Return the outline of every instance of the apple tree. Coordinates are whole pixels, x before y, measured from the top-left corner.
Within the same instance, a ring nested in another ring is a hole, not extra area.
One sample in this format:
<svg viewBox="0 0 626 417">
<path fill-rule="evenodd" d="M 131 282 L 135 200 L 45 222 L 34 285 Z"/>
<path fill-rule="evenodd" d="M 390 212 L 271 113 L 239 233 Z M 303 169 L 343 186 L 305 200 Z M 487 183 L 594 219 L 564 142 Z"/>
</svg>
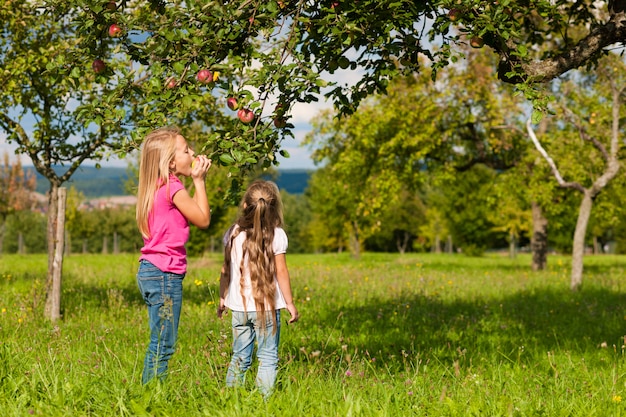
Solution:
<svg viewBox="0 0 626 417">
<path fill-rule="evenodd" d="M 541 108 L 546 98 L 532 88 L 572 69 L 594 63 L 606 48 L 626 40 L 624 7 L 626 0 L 606 2 L 555 0 L 504 1 L 460 0 L 434 0 L 419 2 L 405 0 L 313 1 L 284 0 L 236 2 L 164 0 L 139 1 L 127 0 L 47 0 L 43 2 L 48 10 L 68 16 L 78 40 L 77 47 L 107 69 L 106 75 L 119 77 L 115 96 L 126 100 L 127 108 L 140 113 L 135 138 L 140 140 L 143 129 L 175 120 L 200 119 L 207 122 L 206 150 L 237 171 L 261 164 L 267 167 L 274 161 L 283 137 L 291 134 L 290 116 L 294 103 L 317 101 L 323 94 L 335 104 L 339 114 L 352 114 L 371 93 L 386 93 L 390 80 L 429 68 L 434 78 L 440 68 L 463 57 L 465 46 L 489 48 L 498 58 L 493 65 L 500 79 L 517 85 Z M 332 74 L 350 72 L 351 86 L 330 82 Z M 107 60 L 124 55 L 128 60 L 126 67 L 115 70 Z M 106 101 L 90 109 L 91 119 L 111 106 Z M 214 103 L 205 103 L 198 99 L 205 90 L 213 90 Z M 141 91 L 140 97 L 133 100 L 131 91 Z"/>
<path fill-rule="evenodd" d="M 580 193 L 581 197 L 573 241 L 572 256 L 571 289 L 576 290 L 582 285 L 583 261 L 587 229 L 594 201 L 598 196 L 619 173 L 622 165 L 623 129 L 621 115 L 624 109 L 625 80 L 626 67 L 619 56 L 612 54 L 602 59 L 596 71 L 589 73 L 582 72 L 576 76 L 555 85 L 560 99 L 554 106 L 554 111 L 559 117 L 547 134 L 547 141 L 536 134 L 531 119 L 527 123 L 528 133 L 538 151 L 545 159 L 560 187 Z"/>
<path fill-rule="evenodd" d="M 11 7 L 3 7 L 0 11 L 2 34 L 0 38 L 0 83 L 4 86 L 0 91 L 0 130 L 6 134 L 8 141 L 17 145 L 17 153 L 28 155 L 35 168 L 50 182 L 47 226 L 49 261 L 45 315 L 54 320 L 60 317 L 60 284 L 63 254 L 64 190 L 63 185 L 86 159 L 98 160 L 106 156 L 106 151 L 123 148 L 129 142 L 124 128 L 131 122 L 121 104 L 120 95 L 110 93 L 119 80 L 103 81 L 108 74 L 123 66 L 116 58 L 103 67 L 88 58 L 91 54 L 80 48 L 80 39 L 72 29 L 69 16 L 50 10 L 46 4 L 17 0 L 11 2 Z M 95 118 L 85 118 L 85 106 L 98 110 Z M 105 100 L 108 106 L 100 105 Z"/>
</svg>

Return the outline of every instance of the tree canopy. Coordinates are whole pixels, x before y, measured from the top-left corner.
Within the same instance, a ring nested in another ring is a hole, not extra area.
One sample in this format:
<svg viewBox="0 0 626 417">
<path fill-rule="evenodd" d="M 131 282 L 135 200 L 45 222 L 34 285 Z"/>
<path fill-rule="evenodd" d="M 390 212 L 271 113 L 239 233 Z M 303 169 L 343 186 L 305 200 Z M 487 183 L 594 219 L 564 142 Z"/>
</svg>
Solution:
<svg viewBox="0 0 626 417">
<path fill-rule="evenodd" d="M 419 2 L 404 0 L 316 1 L 294 0 L 227 2 L 222 1 L 42 0 L 39 11 L 54 21 L 63 21 L 72 28 L 73 40 L 67 51 L 51 53 L 47 71 L 61 78 L 91 77 L 110 88 L 100 90 L 101 98 L 81 111 L 85 120 L 94 120 L 126 110 L 132 112 L 137 141 L 144 130 L 158 125 L 196 120 L 206 122 L 205 150 L 235 171 L 274 163 L 282 139 L 291 134 L 290 113 L 295 102 L 313 102 L 325 96 L 334 103 L 340 115 L 353 113 L 363 99 L 374 93 L 385 93 L 391 79 L 430 67 L 435 78 L 438 69 L 464 56 L 459 45 L 488 46 L 498 57 L 496 66 L 500 80 L 518 85 L 538 106 L 542 104 L 532 86 L 584 65 L 592 65 L 609 48 L 626 40 L 624 1 L 602 2 L 558 0 L 497 1 L 443 0 Z M 330 83 L 333 72 L 349 69 L 354 78 L 350 86 Z M 14 4 L 31 4 L 17 0 Z"/>
</svg>

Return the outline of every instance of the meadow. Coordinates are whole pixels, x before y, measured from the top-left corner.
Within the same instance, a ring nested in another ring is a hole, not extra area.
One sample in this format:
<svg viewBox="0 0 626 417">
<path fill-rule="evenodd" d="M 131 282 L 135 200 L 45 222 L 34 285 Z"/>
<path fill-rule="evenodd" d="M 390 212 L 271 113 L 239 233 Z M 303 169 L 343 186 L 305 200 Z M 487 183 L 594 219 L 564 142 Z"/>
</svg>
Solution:
<svg viewBox="0 0 626 417">
<path fill-rule="evenodd" d="M 569 288 L 569 257 L 550 256 L 548 270 L 532 273 L 527 254 L 511 259 L 496 254 L 474 259 L 460 255 L 364 253 L 360 260 L 352 260 L 348 254 L 288 255 L 288 263 L 301 320 L 293 325 L 282 324 L 279 379 L 275 393 L 267 401 L 254 389 L 254 368 L 243 388 L 226 388 L 224 379 L 230 355 L 230 316 L 220 321 L 215 315 L 220 264 L 219 254 L 191 259 L 185 285 L 178 349 L 170 364 L 170 375 L 165 383 L 143 387 L 139 379 L 148 338 L 146 309 L 135 285 L 136 255 L 73 255 L 65 258 L 62 295 L 63 319 L 54 324 L 43 319 L 47 261 L 44 255 L 3 255 L 0 259 L 0 409 L 4 416 L 495 416 L 626 416 L 625 336 L 626 332 L 626 256 L 586 256 L 583 289 L 574 293 Z"/>
</svg>

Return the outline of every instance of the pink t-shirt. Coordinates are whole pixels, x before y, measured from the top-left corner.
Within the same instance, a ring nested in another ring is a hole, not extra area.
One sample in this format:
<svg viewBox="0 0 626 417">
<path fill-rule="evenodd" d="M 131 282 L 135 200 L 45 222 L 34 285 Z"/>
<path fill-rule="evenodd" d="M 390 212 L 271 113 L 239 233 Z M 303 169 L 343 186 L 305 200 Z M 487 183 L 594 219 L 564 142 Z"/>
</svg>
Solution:
<svg viewBox="0 0 626 417">
<path fill-rule="evenodd" d="M 169 196 L 167 185 L 163 185 L 157 190 L 153 208 L 149 215 L 148 224 L 151 235 L 149 239 L 144 238 L 144 245 L 141 251 L 140 260 L 144 259 L 150 262 L 163 271 L 179 274 L 185 274 L 187 267 L 186 252 L 185 245 L 189 237 L 189 225 L 187 220 L 173 203 L 173 196 L 184 187 L 181 181 L 175 176 L 169 176 Z"/>
</svg>

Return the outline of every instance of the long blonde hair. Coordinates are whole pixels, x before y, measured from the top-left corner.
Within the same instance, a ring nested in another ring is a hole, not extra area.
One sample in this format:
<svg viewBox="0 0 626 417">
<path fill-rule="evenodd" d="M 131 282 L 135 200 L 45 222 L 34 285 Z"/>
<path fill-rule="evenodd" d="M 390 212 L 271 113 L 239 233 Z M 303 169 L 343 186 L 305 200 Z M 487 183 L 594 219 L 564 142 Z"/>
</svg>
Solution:
<svg viewBox="0 0 626 417">
<path fill-rule="evenodd" d="M 176 139 L 180 134 L 180 130 L 176 127 L 164 127 L 153 131 L 147 135 L 143 143 L 142 148 L 140 161 L 136 213 L 136 219 L 139 230 L 144 238 L 150 238 L 150 231 L 148 225 L 149 217 L 153 207 L 156 192 L 159 187 L 164 185 L 169 188 L 169 179 L 170 171 L 169 166 L 175 155 L 176 149 Z"/>
<path fill-rule="evenodd" d="M 239 233 L 246 233 L 246 238 L 243 244 L 242 262 L 239 266 L 241 277 L 240 283 L 243 294 L 244 280 L 244 260 L 248 260 L 247 266 L 249 270 L 253 297 L 256 305 L 257 315 L 263 331 L 266 327 L 266 311 L 275 312 L 275 305 L 276 285 L 275 280 L 276 270 L 275 257 L 273 252 L 274 228 L 283 226 L 283 208 L 279 190 L 274 182 L 262 180 L 255 180 L 247 189 L 240 204 L 240 213 L 235 223 L 238 227 L 231 235 L 225 249 L 226 274 L 230 272 L 232 243 Z M 272 314 L 273 328 L 276 332 L 276 314 Z M 244 297 L 244 309 L 246 308 Z"/>
</svg>

